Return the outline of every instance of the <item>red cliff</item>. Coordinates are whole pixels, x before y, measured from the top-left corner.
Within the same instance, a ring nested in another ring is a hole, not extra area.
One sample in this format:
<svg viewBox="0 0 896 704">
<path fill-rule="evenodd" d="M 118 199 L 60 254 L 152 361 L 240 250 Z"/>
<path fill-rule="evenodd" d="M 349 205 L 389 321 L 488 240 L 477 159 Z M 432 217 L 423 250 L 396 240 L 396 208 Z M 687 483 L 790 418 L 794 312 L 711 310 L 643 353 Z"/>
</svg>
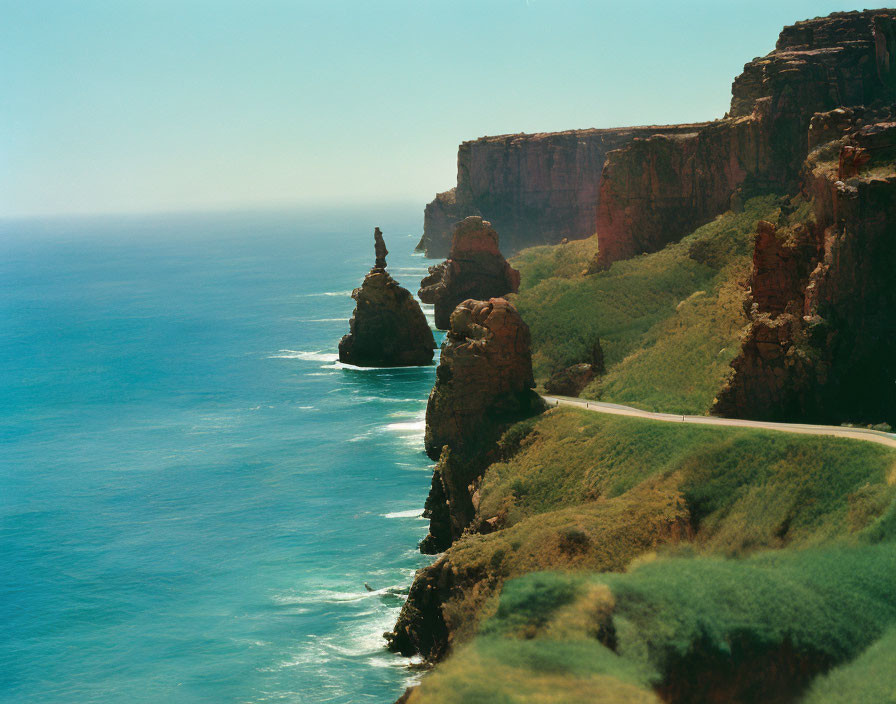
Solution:
<svg viewBox="0 0 896 704">
<path fill-rule="evenodd" d="M 727 416 L 779 420 L 797 419 L 833 423 L 848 421 L 896 423 L 896 390 L 896 288 L 891 284 L 896 262 L 896 123 L 888 108 L 875 112 L 863 109 L 816 116 L 813 122 L 816 133 L 837 123 L 847 134 L 815 149 L 805 164 L 804 192 L 814 203 L 814 217 L 806 223 L 792 223 L 782 232 L 761 232 L 756 241 L 751 299 L 753 320 L 733 366 L 732 377 L 717 399 L 713 412 Z"/>
<path fill-rule="evenodd" d="M 893 27 L 896 9 L 833 14 L 828 17 L 805 21 L 784 29 L 773 52 L 748 63 L 733 83 L 731 109 L 727 117 L 689 134 L 637 140 L 607 156 L 598 200 L 597 225 L 600 252 L 592 270 L 608 266 L 615 261 L 662 248 L 735 205 L 742 195 L 769 190 L 790 191 L 797 186 L 801 166 L 809 151 L 808 127 L 814 114 L 843 106 L 855 106 L 893 97 L 896 73 L 891 66 L 896 50 Z"/>
<path fill-rule="evenodd" d="M 447 256 L 455 223 L 470 215 L 479 215 L 489 220 L 502 234 L 505 253 L 512 254 L 527 246 L 557 243 L 565 237 L 572 239 L 588 237 L 594 233 L 600 178 L 607 153 L 624 145 L 639 136 L 682 133 L 696 129 L 700 125 L 656 126 L 609 129 L 587 129 L 553 133 L 502 135 L 463 142 L 458 150 L 456 187 L 439 195 L 425 208 L 423 236 L 418 247 L 431 257 Z"/>
</svg>

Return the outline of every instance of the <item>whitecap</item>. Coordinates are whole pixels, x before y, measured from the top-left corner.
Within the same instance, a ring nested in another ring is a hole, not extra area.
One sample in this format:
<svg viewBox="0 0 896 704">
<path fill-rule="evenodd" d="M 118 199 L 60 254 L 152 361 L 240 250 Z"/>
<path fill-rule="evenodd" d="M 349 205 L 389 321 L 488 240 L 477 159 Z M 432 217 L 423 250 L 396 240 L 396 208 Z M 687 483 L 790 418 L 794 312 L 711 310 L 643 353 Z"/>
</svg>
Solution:
<svg viewBox="0 0 896 704">
<path fill-rule="evenodd" d="M 340 317 L 338 318 L 327 318 L 307 319 L 303 319 L 299 322 L 305 322 L 309 323 L 314 322 L 348 322 L 350 318 L 346 317 Z"/>
<path fill-rule="evenodd" d="M 285 349 L 279 350 L 277 354 L 268 356 L 269 358 L 290 359 L 298 359 L 306 361 L 331 362 L 336 362 L 338 359 L 338 354 L 332 353 L 327 353 L 319 350 L 315 351 L 299 351 Z"/>
<path fill-rule="evenodd" d="M 409 510 L 392 512 L 384 514 L 380 514 L 383 518 L 422 518 L 423 510 L 422 508 L 417 508 Z"/>
<path fill-rule="evenodd" d="M 419 414 L 416 420 L 407 422 L 391 423 L 386 425 L 384 429 L 395 432 L 418 432 L 425 431 L 425 419 L 419 419 Z"/>
<path fill-rule="evenodd" d="M 353 291 L 351 290 L 345 290 L 347 291 L 327 292 L 322 292 L 306 294 L 306 296 L 311 297 L 319 297 L 326 296 L 330 297 L 337 296 L 350 296 Z"/>
<path fill-rule="evenodd" d="M 414 398 L 397 398 L 377 396 L 359 396 L 353 400 L 359 402 L 372 402 L 395 403 L 414 403 L 421 404 L 426 402 L 426 399 Z M 418 412 L 413 412 L 416 417 Z M 353 391 L 353 393 L 358 393 L 357 391 Z"/>
<path fill-rule="evenodd" d="M 382 371 L 387 370 L 392 372 L 406 370 L 414 370 L 432 367 L 433 364 L 413 366 L 387 367 L 363 367 L 336 361 L 335 368 L 353 371 Z M 338 354 L 336 358 L 338 361 Z"/>
</svg>

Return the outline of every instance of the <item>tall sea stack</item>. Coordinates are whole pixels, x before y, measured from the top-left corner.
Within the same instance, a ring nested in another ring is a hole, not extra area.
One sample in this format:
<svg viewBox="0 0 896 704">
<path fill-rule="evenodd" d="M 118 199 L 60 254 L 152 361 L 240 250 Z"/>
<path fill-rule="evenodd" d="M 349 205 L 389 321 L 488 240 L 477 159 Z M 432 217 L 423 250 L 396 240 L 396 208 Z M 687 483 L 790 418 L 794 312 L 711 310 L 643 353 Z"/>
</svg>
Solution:
<svg viewBox="0 0 896 704">
<path fill-rule="evenodd" d="M 351 292 L 356 304 L 350 323 L 350 332 L 339 342 L 339 358 L 341 362 L 364 367 L 384 367 L 417 366 L 430 364 L 434 358 L 435 341 L 421 308 L 408 290 L 400 286 L 386 271 L 386 258 L 388 253 L 379 227 L 374 231 L 375 249 L 375 263 L 360 287 Z"/>
</svg>

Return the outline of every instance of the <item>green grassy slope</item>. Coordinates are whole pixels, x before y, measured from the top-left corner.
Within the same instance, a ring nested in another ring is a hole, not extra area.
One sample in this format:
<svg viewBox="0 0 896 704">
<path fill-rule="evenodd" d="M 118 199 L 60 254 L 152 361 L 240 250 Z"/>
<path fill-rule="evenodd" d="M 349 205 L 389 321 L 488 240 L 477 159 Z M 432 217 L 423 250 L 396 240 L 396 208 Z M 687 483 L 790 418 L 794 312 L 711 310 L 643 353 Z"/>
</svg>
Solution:
<svg viewBox="0 0 896 704">
<path fill-rule="evenodd" d="M 424 680 L 410 702 L 644 702 L 669 701 L 736 701 L 877 702 L 893 683 L 892 671 L 870 682 L 867 677 L 893 660 L 893 625 L 896 621 L 896 544 L 886 543 L 764 552 L 739 560 L 700 555 L 665 557 L 638 565 L 628 573 L 596 575 L 548 573 L 535 574 L 507 583 L 496 611 L 482 627 L 480 636 Z M 813 683 L 820 673 L 842 663 L 849 663 Z"/>
<path fill-rule="evenodd" d="M 703 554 L 741 557 L 766 548 L 795 549 L 822 545 L 843 538 L 881 541 L 896 532 L 896 452 L 885 447 L 857 441 L 748 429 L 681 425 L 561 408 L 515 426 L 503 438 L 504 460 L 489 467 L 479 490 L 479 525 L 484 532 L 465 535 L 448 550 L 443 559 L 455 585 L 443 606 L 444 618 L 456 644 L 474 637 L 481 619 L 495 612 L 497 594 L 506 580 L 549 568 L 585 572 L 624 571 L 633 560 L 659 551 L 686 548 Z"/>
<path fill-rule="evenodd" d="M 609 270 L 588 276 L 581 275 L 597 249 L 596 238 L 556 246 L 527 249 L 512 261 L 521 272 L 521 289 L 514 301 L 533 332 L 533 364 L 538 381 L 543 383 L 552 372 L 572 364 L 587 361 L 594 341 L 599 338 L 605 352 L 608 374 L 585 391 L 583 396 L 673 412 L 705 414 L 729 370 L 729 364 L 737 352 L 740 333 L 747 323 L 742 307 L 757 219 L 776 219 L 779 212 L 773 195 L 749 200 L 741 213 L 729 212 L 659 252 L 615 263 Z"/>
</svg>

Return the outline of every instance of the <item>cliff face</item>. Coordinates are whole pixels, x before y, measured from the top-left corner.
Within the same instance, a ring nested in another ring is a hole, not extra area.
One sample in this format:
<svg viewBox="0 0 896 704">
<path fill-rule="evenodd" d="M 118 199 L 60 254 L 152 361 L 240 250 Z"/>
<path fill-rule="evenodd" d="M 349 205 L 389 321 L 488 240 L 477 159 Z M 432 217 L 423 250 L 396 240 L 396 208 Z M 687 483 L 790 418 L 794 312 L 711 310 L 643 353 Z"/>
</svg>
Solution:
<svg viewBox="0 0 896 704">
<path fill-rule="evenodd" d="M 790 191 L 796 187 L 801 166 L 808 153 L 808 130 L 812 115 L 841 106 L 857 106 L 894 96 L 894 10 L 840 13 L 784 28 L 774 52 L 748 63 L 733 83 L 730 115 L 696 131 L 672 139 L 659 137 L 636 141 L 607 156 L 598 200 L 597 225 L 600 252 L 592 271 L 640 253 L 656 251 L 729 208 L 743 196 L 769 190 Z"/>
<path fill-rule="evenodd" d="M 498 233 L 492 228 L 490 223 L 477 216 L 471 216 L 454 225 L 452 243 L 447 261 L 429 268 L 429 273 L 421 282 L 421 287 L 418 294 L 421 300 L 434 305 L 435 326 L 442 330 L 448 329 L 451 315 L 457 305 L 468 299 L 485 300 L 517 292 L 521 274 L 510 266 L 500 251 Z"/>
<path fill-rule="evenodd" d="M 528 246 L 557 243 L 565 237 L 572 239 L 590 236 L 594 230 L 600 178 L 607 153 L 624 145 L 639 136 L 683 133 L 697 129 L 699 125 L 572 130 L 568 132 L 507 135 L 483 138 L 462 143 L 459 148 L 457 186 L 437 196 L 425 209 L 423 236 L 418 247 L 431 257 L 445 257 L 449 250 L 454 224 L 470 215 L 480 215 L 489 220 L 502 235 L 505 253 L 512 254 Z"/>
<path fill-rule="evenodd" d="M 428 401 L 426 417 L 425 448 L 430 458 L 439 459 L 426 509 L 431 522 L 430 533 L 421 548 L 426 552 L 438 552 L 445 549 L 473 519 L 475 485 L 500 435 L 509 424 L 539 412 L 543 403 L 532 390 L 534 384 L 532 372 L 529 329 L 513 306 L 501 297 L 487 301 L 465 301 L 451 314 L 450 327 L 437 370 L 437 379 Z"/>
<path fill-rule="evenodd" d="M 840 106 L 862 105 L 893 96 L 896 86 L 896 10 L 877 10 L 843 13 L 801 22 L 784 29 L 773 52 L 748 63 L 733 83 L 731 109 L 727 118 L 710 123 L 496 136 L 465 142 L 459 147 L 457 187 L 440 194 L 426 207 L 423 236 L 418 247 L 434 258 L 447 255 L 453 224 L 469 215 L 482 215 L 503 233 L 507 254 L 528 246 L 558 242 L 563 238 L 582 238 L 596 231 L 603 235 L 601 265 L 666 245 L 728 208 L 733 194 L 794 186 L 808 150 L 806 134 L 811 115 Z"/>
<path fill-rule="evenodd" d="M 386 271 L 386 261 L 387 251 L 380 230 L 375 228 L 375 264 L 365 278 L 361 286 L 351 293 L 356 305 L 350 323 L 350 332 L 341 339 L 338 349 L 340 362 L 357 366 L 376 367 L 415 366 L 430 364 L 434 358 L 435 341 L 421 308 L 409 291 L 398 285 Z"/>
<path fill-rule="evenodd" d="M 801 419 L 835 423 L 849 420 L 869 423 L 896 422 L 896 390 L 896 288 L 892 285 L 896 254 L 896 125 L 888 109 L 875 113 L 867 110 L 843 111 L 815 117 L 813 125 L 815 135 L 843 129 L 847 136 L 817 147 L 805 164 L 805 191 L 815 207 L 812 221 L 792 224 L 782 232 L 763 226 L 756 241 L 751 299 L 753 320 L 738 357 L 733 362 L 734 375 L 715 403 L 714 413 L 731 416 L 780 420 Z"/>
<path fill-rule="evenodd" d="M 760 136 L 759 118 L 752 116 L 719 121 L 698 131 L 671 136 L 659 135 L 634 141 L 626 147 L 608 154 L 600 187 L 596 224 L 599 246 L 598 259 L 594 270 L 641 253 L 657 251 L 730 208 L 734 193 L 750 174 L 759 174 L 770 155 Z"/>
</svg>

